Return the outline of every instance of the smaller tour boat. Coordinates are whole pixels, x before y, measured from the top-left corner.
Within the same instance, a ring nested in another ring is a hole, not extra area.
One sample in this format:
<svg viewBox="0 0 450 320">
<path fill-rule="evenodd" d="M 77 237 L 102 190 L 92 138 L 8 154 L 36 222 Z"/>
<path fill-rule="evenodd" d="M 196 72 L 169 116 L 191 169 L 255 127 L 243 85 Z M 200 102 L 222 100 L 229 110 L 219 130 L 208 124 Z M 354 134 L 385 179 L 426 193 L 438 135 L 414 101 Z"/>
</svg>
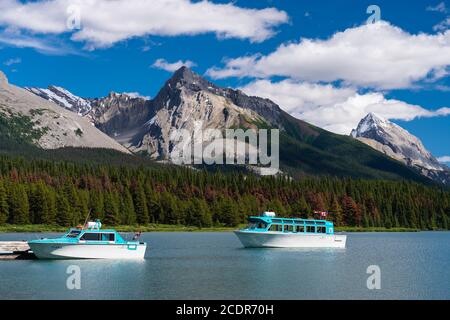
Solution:
<svg viewBox="0 0 450 320">
<path fill-rule="evenodd" d="M 298 248 L 345 248 L 346 242 L 346 235 L 338 235 L 334 234 L 334 226 L 332 222 L 324 220 L 286 218 L 276 217 L 275 212 L 265 212 L 260 216 L 250 216 L 248 219 L 249 224 L 245 229 L 234 231 L 244 247 Z"/>
<path fill-rule="evenodd" d="M 72 228 L 63 237 L 52 239 L 46 239 L 32 240 L 28 242 L 29 247 L 36 257 L 40 259 L 144 259 L 146 248 L 146 243 L 137 241 L 125 241 L 116 230 L 111 230 L 101 229 L 101 224 L 98 219 L 96 222 L 88 222 L 85 227 Z"/>
</svg>

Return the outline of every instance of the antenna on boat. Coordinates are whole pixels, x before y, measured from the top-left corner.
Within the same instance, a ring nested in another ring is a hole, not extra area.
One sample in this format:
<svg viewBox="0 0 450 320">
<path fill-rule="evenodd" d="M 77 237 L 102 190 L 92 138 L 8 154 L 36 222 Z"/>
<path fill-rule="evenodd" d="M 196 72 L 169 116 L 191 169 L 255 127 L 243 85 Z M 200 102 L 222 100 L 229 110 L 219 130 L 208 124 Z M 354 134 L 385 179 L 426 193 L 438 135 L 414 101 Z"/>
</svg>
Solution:
<svg viewBox="0 0 450 320">
<path fill-rule="evenodd" d="M 90 208 L 84 223 L 82 227 L 82 230 L 84 230 L 84 226 L 85 227 L 87 223 L 92 210 L 92 207 L 91 210 Z"/>
</svg>

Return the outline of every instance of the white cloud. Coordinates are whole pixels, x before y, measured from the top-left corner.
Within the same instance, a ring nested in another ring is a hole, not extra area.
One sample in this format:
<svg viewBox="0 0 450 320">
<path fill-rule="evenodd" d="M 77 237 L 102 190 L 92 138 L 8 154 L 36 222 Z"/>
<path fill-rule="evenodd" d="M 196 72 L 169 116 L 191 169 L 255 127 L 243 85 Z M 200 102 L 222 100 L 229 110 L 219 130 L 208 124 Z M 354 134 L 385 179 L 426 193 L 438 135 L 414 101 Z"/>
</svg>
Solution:
<svg viewBox="0 0 450 320">
<path fill-rule="evenodd" d="M 180 60 L 176 61 L 177 62 L 169 63 L 167 60 L 163 59 L 158 59 L 153 63 L 152 67 L 170 72 L 173 72 L 177 70 L 183 66 L 185 66 L 189 68 L 196 66 L 197 65 L 193 62 L 189 60 L 184 61 Z"/>
<path fill-rule="evenodd" d="M 433 34 L 422 34 L 412 35 L 386 22 L 380 22 L 373 24 L 367 24 L 336 33 L 330 38 L 325 40 L 317 39 L 302 39 L 298 42 L 282 44 L 273 52 L 265 56 L 257 55 L 241 57 L 226 61 L 224 68 L 211 68 L 206 73 L 213 78 L 240 77 L 249 77 L 268 78 L 272 76 L 282 76 L 312 82 L 326 82 L 343 81 L 348 85 L 385 89 L 404 88 L 413 86 L 416 82 L 436 75 L 443 74 L 450 64 L 450 30 L 443 33 Z"/>
<path fill-rule="evenodd" d="M 232 3 L 224 4 L 216 4 L 209 1 L 173 0 L 76 0 L 54 0 L 30 2 L 23 3 L 18 0 L 1 0 L 0 5 L 0 25 L 7 27 L 12 27 L 38 34 L 53 34 L 72 33 L 72 40 L 86 42 L 88 48 L 93 49 L 101 47 L 108 47 L 120 41 L 135 37 L 150 35 L 166 36 L 191 35 L 213 33 L 220 38 L 231 38 L 248 39 L 254 42 L 261 42 L 273 36 L 275 32 L 274 28 L 279 25 L 288 21 L 287 13 L 274 8 L 256 9 L 241 8 Z M 78 6 L 80 14 L 81 28 L 77 30 L 68 30 L 67 21 L 70 16 L 67 10 L 71 6 Z"/>
<path fill-rule="evenodd" d="M 122 94 L 128 95 L 129 97 L 134 98 L 142 98 L 148 100 L 152 99 L 151 98 L 150 96 L 144 96 L 142 95 L 138 92 L 123 92 Z"/>
<path fill-rule="evenodd" d="M 428 11 L 434 11 L 443 13 L 447 12 L 446 4 L 443 1 L 434 6 L 429 6 L 425 9 Z"/>
<path fill-rule="evenodd" d="M 450 163 L 450 156 L 440 156 L 442 157 L 438 157 L 437 160 L 442 163 Z"/>
<path fill-rule="evenodd" d="M 450 17 L 448 17 L 442 21 L 434 26 L 433 25 L 433 30 L 438 31 L 444 31 L 448 29 L 449 29 L 450 25 Z"/>
<path fill-rule="evenodd" d="M 386 99 L 382 93 L 369 93 L 361 94 L 352 88 L 337 88 L 330 85 L 314 84 L 289 80 L 274 82 L 266 80 L 256 80 L 241 88 L 245 93 L 268 98 L 279 104 L 281 108 L 296 117 L 333 132 L 341 134 L 349 134 L 357 125 L 361 119 L 370 112 L 374 112 L 385 118 L 410 121 L 418 117 L 429 117 L 450 115 L 450 108 L 441 108 L 437 110 L 431 111 L 420 106 L 393 99 Z"/>
<path fill-rule="evenodd" d="M 46 39 L 42 39 L 38 37 L 24 35 L 21 31 L 14 28 L 10 28 L 0 32 L 0 43 L 15 47 L 22 48 L 30 48 L 34 49 L 39 52 L 50 55 L 80 54 L 68 46 L 62 43 L 57 39 L 53 37 Z"/>
<path fill-rule="evenodd" d="M 22 62 L 21 58 L 13 58 L 6 60 L 4 63 L 4 65 L 9 66 L 16 64 L 20 64 Z"/>
</svg>

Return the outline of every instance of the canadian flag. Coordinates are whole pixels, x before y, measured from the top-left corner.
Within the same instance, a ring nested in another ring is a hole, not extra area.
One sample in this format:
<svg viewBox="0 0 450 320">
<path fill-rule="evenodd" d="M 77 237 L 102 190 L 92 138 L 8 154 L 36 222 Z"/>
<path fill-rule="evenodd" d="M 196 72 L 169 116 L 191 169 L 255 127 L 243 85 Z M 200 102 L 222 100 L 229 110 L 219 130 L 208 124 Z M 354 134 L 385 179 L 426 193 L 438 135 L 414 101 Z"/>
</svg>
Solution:
<svg viewBox="0 0 450 320">
<path fill-rule="evenodd" d="M 325 217 L 329 214 L 328 213 L 327 211 L 314 211 L 315 214 L 320 214 L 321 217 Z"/>
</svg>

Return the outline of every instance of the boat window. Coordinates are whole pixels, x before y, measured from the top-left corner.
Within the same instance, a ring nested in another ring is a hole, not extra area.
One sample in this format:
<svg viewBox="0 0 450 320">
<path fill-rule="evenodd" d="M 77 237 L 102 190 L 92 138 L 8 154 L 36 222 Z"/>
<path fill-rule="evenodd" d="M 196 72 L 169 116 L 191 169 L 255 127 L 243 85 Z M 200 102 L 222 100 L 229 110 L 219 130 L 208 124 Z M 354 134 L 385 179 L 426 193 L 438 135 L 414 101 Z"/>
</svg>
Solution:
<svg viewBox="0 0 450 320">
<path fill-rule="evenodd" d="M 317 226 L 316 228 L 316 232 L 319 233 L 326 233 L 326 229 L 325 226 Z"/>
<path fill-rule="evenodd" d="M 250 222 L 247 227 L 249 229 L 255 229 L 257 224 L 254 222 Z"/>
<path fill-rule="evenodd" d="M 291 225 L 284 225 L 284 232 L 293 232 L 293 226 Z"/>
<path fill-rule="evenodd" d="M 270 227 L 269 231 L 276 231 L 281 232 L 282 230 L 282 225 L 274 224 L 273 223 Z"/>
<path fill-rule="evenodd" d="M 305 230 L 304 226 L 302 226 L 298 225 L 297 227 L 296 225 L 296 232 L 298 232 L 303 233 Z"/>
<path fill-rule="evenodd" d="M 259 224 L 258 222 L 257 228 L 262 229 L 266 229 L 267 225 L 265 223 L 261 222 Z"/>
<path fill-rule="evenodd" d="M 115 241 L 115 235 L 112 233 L 102 233 L 101 236 L 102 241 Z"/>
<path fill-rule="evenodd" d="M 311 233 L 315 233 L 315 227 L 313 226 L 306 226 L 306 232 Z"/>
<path fill-rule="evenodd" d="M 78 237 L 78 235 L 82 232 L 79 230 L 71 230 L 67 235 L 66 237 L 69 238 L 74 238 Z"/>
<path fill-rule="evenodd" d="M 99 241 L 101 240 L 100 235 L 99 233 L 92 233 L 88 232 L 84 234 L 83 235 L 80 239 L 80 240 L 93 241 Z"/>
</svg>

